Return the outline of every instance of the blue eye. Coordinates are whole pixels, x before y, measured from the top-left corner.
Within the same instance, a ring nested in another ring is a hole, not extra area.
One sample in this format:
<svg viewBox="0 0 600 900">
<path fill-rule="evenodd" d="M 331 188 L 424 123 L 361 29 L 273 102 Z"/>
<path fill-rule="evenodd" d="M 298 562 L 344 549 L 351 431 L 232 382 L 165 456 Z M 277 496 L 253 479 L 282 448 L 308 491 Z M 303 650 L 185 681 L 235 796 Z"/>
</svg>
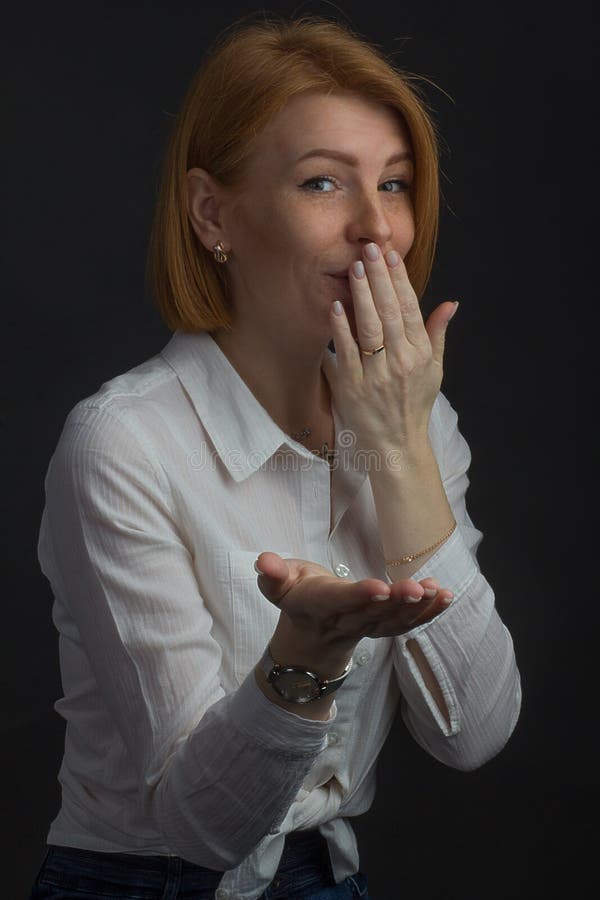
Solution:
<svg viewBox="0 0 600 900">
<path fill-rule="evenodd" d="M 302 189 L 314 191 L 314 192 L 327 193 L 336 189 L 336 180 L 329 176 L 319 176 L 307 180 L 300 185 Z M 323 185 L 328 185 L 331 187 L 323 187 Z"/>
<path fill-rule="evenodd" d="M 379 190 L 384 192 L 397 193 L 409 191 L 410 185 L 404 179 L 392 179 L 379 186 Z"/>
</svg>

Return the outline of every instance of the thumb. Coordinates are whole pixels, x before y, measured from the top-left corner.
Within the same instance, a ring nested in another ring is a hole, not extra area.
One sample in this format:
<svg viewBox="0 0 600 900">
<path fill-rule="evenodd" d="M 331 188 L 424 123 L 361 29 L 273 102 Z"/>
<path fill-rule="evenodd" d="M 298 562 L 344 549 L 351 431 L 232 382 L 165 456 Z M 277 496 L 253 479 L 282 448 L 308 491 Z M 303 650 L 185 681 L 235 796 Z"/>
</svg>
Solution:
<svg viewBox="0 0 600 900">
<path fill-rule="evenodd" d="M 459 305 L 459 301 L 448 301 L 441 304 L 429 315 L 426 325 L 426 329 L 431 343 L 434 359 L 441 365 L 443 361 L 447 325 L 456 312 Z"/>
<path fill-rule="evenodd" d="M 257 582 L 260 590 L 267 599 L 278 605 L 292 585 L 293 581 L 288 563 L 284 559 L 274 552 L 262 552 L 254 563 L 254 568 L 258 576 Z"/>
</svg>

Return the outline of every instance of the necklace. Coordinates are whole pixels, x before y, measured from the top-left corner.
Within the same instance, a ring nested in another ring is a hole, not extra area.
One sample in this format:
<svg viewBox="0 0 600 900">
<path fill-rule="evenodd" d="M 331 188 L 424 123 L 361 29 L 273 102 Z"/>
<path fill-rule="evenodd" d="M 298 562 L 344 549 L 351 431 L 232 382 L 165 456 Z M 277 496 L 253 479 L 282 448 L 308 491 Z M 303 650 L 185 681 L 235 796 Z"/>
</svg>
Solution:
<svg viewBox="0 0 600 900">
<path fill-rule="evenodd" d="M 335 457 L 335 449 L 331 450 L 327 442 L 324 443 L 321 449 L 313 450 L 311 452 L 318 457 L 324 459 L 332 467 Z M 301 443 L 312 434 L 311 427 L 305 426 L 299 433 L 290 432 L 290 437 L 294 440 Z"/>
<path fill-rule="evenodd" d="M 303 439 L 310 436 L 312 432 L 311 428 L 307 426 L 302 429 L 302 431 L 298 433 L 290 432 L 290 436 L 294 440 L 301 443 Z"/>
</svg>

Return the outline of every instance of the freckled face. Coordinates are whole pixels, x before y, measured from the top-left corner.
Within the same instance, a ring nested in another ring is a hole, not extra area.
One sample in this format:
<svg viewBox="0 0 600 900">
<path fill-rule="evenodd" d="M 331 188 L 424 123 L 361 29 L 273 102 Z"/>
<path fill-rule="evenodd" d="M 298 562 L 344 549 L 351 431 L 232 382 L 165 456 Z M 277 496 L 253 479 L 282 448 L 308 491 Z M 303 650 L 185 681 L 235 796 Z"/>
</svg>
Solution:
<svg viewBox="0 0 600 900">
<path fill-rule="evenodd" d="M 351 94 L 328 95 L 312 93 L 293 98 L 258 137 L 241 189 L 231 193 L 225 214 L 231 252 L 229 267 L 237 327 L 261 327 L 281 334 L 291 329 L 297 338 L 314 337 L 328 341 L 328 311 L 333 300 L 342 299 L 347 310 L 352 308 L 346 273 L 351 263 L 361 257 L 363 244 L 374 241 L 385 251 L 393 248 L 404 258 L 414 240 L 414 221 L 410 190 L 413 174 L 411 147 L 405 127 L 396 111 Z"/>
</svg>

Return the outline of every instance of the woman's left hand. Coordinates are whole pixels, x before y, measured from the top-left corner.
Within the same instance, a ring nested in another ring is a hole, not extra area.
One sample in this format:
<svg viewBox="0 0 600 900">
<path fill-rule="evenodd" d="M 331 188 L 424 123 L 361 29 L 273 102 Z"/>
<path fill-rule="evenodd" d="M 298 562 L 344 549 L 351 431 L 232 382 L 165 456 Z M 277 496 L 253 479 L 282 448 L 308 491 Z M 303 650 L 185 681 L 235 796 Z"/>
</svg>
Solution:
<svg viewBox="0 0 600 900">
<path fill-rule="evenodd" d="M 350 266 L 349 279 L 356 325 L 356 340 L 341 303 L 333 303 L 331 318 L 337 365 L 326 353 L 323 366 L 337 405 L 347 427 L 355 433 L 356 448 L 365 451 L 395 451 L 419 445 L 428 440 L 427 428 L 432 407 L 442 382 L 445 333 L 449 321 L 458 305 L 448 301 L 439 304 L 424 323 L 417 297 L 410 283 L 403 260 L 396 251 L 387 251 L 385 258 L 377 245 L 372 243 L 363 247 L 363 259 Z M 383 350 L 373 355 L 363 354 L 382 346 Z"/>
</svg>

